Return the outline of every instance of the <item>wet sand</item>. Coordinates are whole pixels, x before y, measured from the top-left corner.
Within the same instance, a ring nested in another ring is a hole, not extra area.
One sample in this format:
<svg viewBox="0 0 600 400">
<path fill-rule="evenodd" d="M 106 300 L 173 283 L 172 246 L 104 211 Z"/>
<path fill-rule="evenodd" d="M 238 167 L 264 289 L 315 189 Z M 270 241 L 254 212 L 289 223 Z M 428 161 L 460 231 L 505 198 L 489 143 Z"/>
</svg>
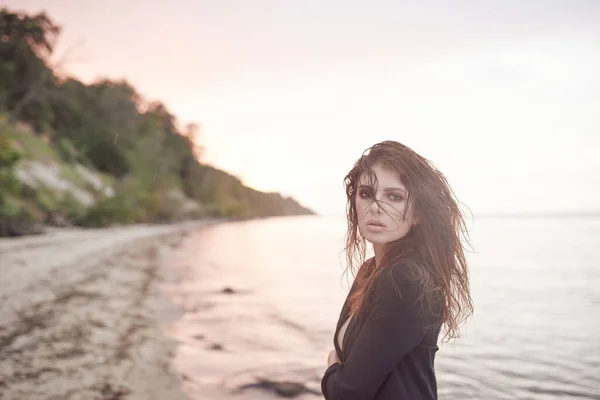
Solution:
<svg viewBox="0 0 600 400">
<path fill-rule="evenodd" d="M 315 330 L 312 317 L 302 318 L 284 301 L 278 303 L 270 290 L 283 283 L 284 279 L 276 273 L 267 273 L 274 279 L 266 283 L 256 271 L 256 265 L 265 265 L 252 260 L 252 254 L 265 254 L 261 247 L 272 243 L 271 239 L 257 235 L 258 244 L 247 234 L 250 227 L 273 223 L 272 221 L 254 221 L 220 225 L 195 231 L 188 236 L 171 259 L 168 269 L 177 274 L 178 281 L 163 286 L 170 298 L 182 309 L 183 315 L 168 326 L 168 335 L 179 342 L 173 360 L 173 367 L 182 377 L 184 392 L 193 400 L 223 400 L 227 399 L 256 400 L 291 398 L 298 400 L 314 400 L 323 398 L 320 392 L 320 379 L 326 368 L 326 360 L 331 344 L 332 333 Z M 289 226 L 295 227 L 296 222 L 290 219 Z"/>
<path fill-rule="evenodd" d="M 0 399 L 45 399 L 49 400 L 106 399 L 158 399 L 183 400 L 187 398 L 181 390 L 181 380 L 172 369 L 170 361 L 176 344 L 163 333 L 167 324 L 180 316 L 180 312 L 167 297 L 161 287 L 175 278 L 170 269 L 162 267 L 190 231 L 212 222 L 207 221 L 165 226 L 140 226 L 94 230 L 69 229 L 52 231 L 40 236 L 0 240 Z"/>
</svg>

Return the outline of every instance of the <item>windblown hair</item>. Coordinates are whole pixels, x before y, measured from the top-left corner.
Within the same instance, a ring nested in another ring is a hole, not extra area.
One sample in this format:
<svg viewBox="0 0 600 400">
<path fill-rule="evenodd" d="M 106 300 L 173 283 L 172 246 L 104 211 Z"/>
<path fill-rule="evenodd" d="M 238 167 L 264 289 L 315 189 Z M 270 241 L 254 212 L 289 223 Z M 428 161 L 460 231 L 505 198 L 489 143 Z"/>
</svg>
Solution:
<svg viewBox="0 0 600 400">
<path fill-rule="evenodd" d="M 347 272 L 351 271 L 355 279 L 355 287 L 349 299 L 351 313 L 361 314 L 366 308 L 375 282 L 383 267 L 387 265 L 412 265 L 411 270 L 419 284 L 422 306 L 436 304 L 439 315 L 439 327 L 445 330 L 444 339 L 459 337 L 460 325 L 474 312 L 469 285 L 468 267 L 461 237 L 468 243 L 468 235 L 458 202 L 445 177 L 431 162 L 403 144 L 392 141 L 384 141 L 367 149 L 344 179 L 347 198 L 347 218 L 348 228 L 346 242 Z M 376 165 L 397 172 L 407 191 L 404 215 L 411 204 L 416 223 L 406 236 L 394 242 L 385 244 L 381 263 L 377 267 L 374 259 L 365 261 L 366 253 L 365 239 L 358 230 L 359 216 L 356 209 L 356 198 L 360 179 L 367 180 L 371 186 L 376 186 L 376 176 L 372 168 Z"/>
</svg>

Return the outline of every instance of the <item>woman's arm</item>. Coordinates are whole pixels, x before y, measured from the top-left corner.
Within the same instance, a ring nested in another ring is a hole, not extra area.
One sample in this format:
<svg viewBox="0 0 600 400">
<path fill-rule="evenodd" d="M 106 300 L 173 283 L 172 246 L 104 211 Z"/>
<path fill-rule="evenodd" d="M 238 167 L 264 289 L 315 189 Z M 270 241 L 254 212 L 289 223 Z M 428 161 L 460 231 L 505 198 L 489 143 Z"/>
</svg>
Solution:
<svg viewBox="0 0 600 400">
<path fill-rule="evenodd" d="M 410 278 L 410 273 L 407 266 L 402 265 L 387 268 L 381 272 L 375 285 L 369 313 L 348 357 L 344 363 L 335 363 L 326 370 L 321 382 L 322 390 L 326 400 L 363 400 L 372 398 L 388 375 L 402 358 L 419 344 L 424 337 L 427 325 L 423 317 L 421 308 L 417 301 L 419 294 L 419 283 Z"/>
</svg>

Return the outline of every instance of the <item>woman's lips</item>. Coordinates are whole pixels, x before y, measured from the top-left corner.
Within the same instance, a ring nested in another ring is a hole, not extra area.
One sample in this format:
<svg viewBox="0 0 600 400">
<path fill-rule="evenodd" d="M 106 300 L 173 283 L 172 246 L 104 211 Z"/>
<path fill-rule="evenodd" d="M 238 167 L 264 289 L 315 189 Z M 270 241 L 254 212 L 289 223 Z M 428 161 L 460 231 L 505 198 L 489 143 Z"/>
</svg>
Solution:
<svg viewBox="0 0 600 400">
<path fill-rule="evenodd" d="M 381 232 L 385 231 L 385 227 L 386 228 L 384 224 L 376 220 L 370 220 L 368 221 L 367 222 L 366 227 L 369 231 L 374 232 Z"/>
</svg>

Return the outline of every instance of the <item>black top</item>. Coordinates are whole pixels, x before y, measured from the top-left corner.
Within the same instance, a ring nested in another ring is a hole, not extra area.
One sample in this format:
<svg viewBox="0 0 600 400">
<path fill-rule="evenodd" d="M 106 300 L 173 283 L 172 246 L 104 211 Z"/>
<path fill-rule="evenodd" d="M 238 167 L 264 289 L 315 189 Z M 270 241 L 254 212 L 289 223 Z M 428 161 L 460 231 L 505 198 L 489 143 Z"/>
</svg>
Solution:
<svg viewBox="0 0 600 400">
<path fill-rule="evenodd" d="M 435 326 L 439 317 L 434 315 L 433 307 L 422 307 L 418 300 L 420 292 L 419 283 L 412 276 L 409 267 L 402 265 L 385 267 L 378 276 L 371 296 L 369 306 L 365 309 L 364 318 L 352 318 L 343 337 L 343 351 L 341 351 L 336 338 L 349 313 L 348 299 L 354 287 L 350 291 L 342 309 L 334 337 L 334 344 L 340 363 L 335 363 L 326 370 L 321 382 L 322 391 L 326 400 L 412 400 L 437 399 L 437 386 L 434 368 L 434 357 L 438 349 L 437 342 L 439 328 Z"/>
</svg>

